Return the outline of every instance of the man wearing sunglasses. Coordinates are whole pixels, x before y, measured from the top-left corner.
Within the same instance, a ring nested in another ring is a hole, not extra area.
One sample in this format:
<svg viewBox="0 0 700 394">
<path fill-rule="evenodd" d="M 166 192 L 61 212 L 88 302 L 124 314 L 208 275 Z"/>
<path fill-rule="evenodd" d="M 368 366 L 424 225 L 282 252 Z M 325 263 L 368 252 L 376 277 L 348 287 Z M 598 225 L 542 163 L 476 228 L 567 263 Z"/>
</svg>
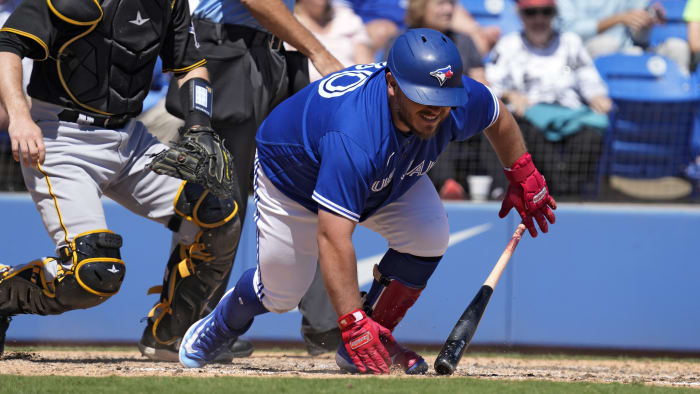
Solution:
<svg viewBox="0 0 700 394">
<path fill-rule="evenodd" d="M 561 32 L 554 28 L 553 20 L 556 14 L 556 4 L 554 0 L 518 0 L 518 8 L 524 31 L 512 33 L 502 38 L 493 50 L 490 63 L 486 65 L 486 76 L 494 92 L 506 102 L 516 118 L 525 136 L 527 145 L 534 150 L 533 156 L 542 161 L 537 163 L 546 178 L 553 180 L 552 185 L 560 193 L 576 194 L 584 189 L 594 171 L 590 166 L 597 162 L 602 142 L 599 124 L 580 126 L 575 130 L 567 130 L 565 135 L 552 127 L 542 127 L 543 118 L 549 119 L 555 110 L 561 125 L 581 114 L 604 123 L 612 104 L 607 95 L 607 89 L 596 69 L 580 38 L 574 32 Z M 493 187 L 494 195 L 507 187 L 506 179 L 501 176 L 497 158 L 493 157 L 485 163 L 494 178 Z M 482 146 L 481 152 L 488 157 L 492 156 L 486 148 Z"/>
</svg>

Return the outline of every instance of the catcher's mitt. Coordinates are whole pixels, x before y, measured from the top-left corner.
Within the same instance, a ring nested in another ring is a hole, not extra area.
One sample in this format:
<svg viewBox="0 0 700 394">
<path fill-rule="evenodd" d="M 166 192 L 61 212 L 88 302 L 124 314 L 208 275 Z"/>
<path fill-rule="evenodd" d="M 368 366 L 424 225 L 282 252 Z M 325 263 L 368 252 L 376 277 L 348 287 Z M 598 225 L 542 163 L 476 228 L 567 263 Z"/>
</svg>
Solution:
<svg viewBox="0 0 700 394">
<path fill-rule="evenodd" d="M 152 161 L 147 165 L 150 169 L 159 174 L 167 175 L 200 184 L 219 198 L 234 198 L 233 191 L 237 185 L 232 155 L 225 147 L 213 129 L 201 126 L 197 128 L 191 128 L 185 131 L 180 130 L 181 138 L 169 149 L 154 155 Z"/>
</svg>

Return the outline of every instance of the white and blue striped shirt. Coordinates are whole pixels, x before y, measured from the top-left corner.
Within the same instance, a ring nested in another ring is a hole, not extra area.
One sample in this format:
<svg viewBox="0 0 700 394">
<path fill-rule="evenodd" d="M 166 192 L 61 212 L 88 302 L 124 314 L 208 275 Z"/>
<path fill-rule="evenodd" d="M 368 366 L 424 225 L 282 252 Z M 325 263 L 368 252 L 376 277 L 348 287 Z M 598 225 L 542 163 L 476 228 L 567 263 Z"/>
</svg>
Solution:
<svg viewBox="0 0 700 394">
<path fill-rule="evenodd" d="M 215 23 L 242 25 L 260 30 L 267 31 L 250 13 L 246 7 L 241 4 L 239 0 L 189 0 L 190 8 L 194 19 L 203 19 Z M 296 0 L 282 0 L 291 12 Z"/>
</svg>

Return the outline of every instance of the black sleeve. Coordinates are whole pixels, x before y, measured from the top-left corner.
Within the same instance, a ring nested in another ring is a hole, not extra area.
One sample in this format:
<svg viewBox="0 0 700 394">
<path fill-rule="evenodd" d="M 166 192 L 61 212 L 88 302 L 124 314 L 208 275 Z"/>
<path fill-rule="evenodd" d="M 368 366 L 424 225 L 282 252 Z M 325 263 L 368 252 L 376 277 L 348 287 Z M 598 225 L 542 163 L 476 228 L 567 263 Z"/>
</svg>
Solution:
<svg viewBox="0 0 700 394">
<path fill-rule="evenodd" d="M 197 47 L 194 29 L 191 23 L 189 7 L 187 0 L 174 0 L 170 28 L 160 53 L 163 65 L 163 72 L 183 73 L 203 65 L 206 63 L 203 57 Z"/>
<path fill-rule="evenodd" d="M 56 30 L 52 22 L 50 15 L 50 11 L 45 0 L 23 0 L 13 12 L 10 16 L 5 24 L 0 31 L 0 51 L 15 53 L 21 57 L 28 57 L 37 60 L 44 60 L 48 58 L 53 40 L 56 34 Z"/>
</svg>

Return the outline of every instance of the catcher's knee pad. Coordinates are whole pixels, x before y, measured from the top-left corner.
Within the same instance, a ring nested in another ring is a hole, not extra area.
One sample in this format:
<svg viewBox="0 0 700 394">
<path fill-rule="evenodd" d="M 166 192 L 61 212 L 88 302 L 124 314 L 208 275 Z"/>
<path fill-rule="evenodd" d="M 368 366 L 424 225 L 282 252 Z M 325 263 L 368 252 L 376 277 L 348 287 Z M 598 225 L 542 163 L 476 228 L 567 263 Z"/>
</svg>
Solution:
<svg viewBox="0 0 700 394">
<path fill-rule="evenodd" d="M 374 266 L 373 274 L 375 278 L 369 292 L 366 296 L 364 303 L 365 312 L 383 326 L 392 331 L 405 315 L 407 311 L 415 302 L 425 287 L 428 280 L 436 268 L 442 256 L 434 257 L 419 257 L 389 249 L 379 264 Z"/>
<path fill-rule="evenodd" d="M 68 310 L 88 308 L 99 304 L 118 292 L 125 274 L 125 265 L 121 259 L 119 250 L 122 244 L 122 237 L 107 230 L 100 230 L 80 234 L 68 245 L 59 250 L 60 258 L 47 258 L 33 261 L 27 264 L 0 271 L 0 314 L 28 313 L 45 315 L 50 314 L 59 314 Z"/>
<path fill-rule="evenodd" d="M 240 236 L 241 228 L 237 204 L 231 199 L 219 199 L 197 184 L 185 182 L 181 188 L 175 203 L 175 209 L 178 217 L 195 223 L 201 228 L 191 244 L 180 243 L 173 251 L 169 259 L 162 286 L 157 286 L 149 290 L 149 294 L 160 293 L 160 300 L 148 313 L 153 336 L 157 342 L 165 345 L 173 343 L 183 335 L 189 326 L 202 316 L 208 303 L 215 291 L 219 288 L 231 269 Z M 178 229 L 171 226 L 172 231 Z"/>
</svg>

